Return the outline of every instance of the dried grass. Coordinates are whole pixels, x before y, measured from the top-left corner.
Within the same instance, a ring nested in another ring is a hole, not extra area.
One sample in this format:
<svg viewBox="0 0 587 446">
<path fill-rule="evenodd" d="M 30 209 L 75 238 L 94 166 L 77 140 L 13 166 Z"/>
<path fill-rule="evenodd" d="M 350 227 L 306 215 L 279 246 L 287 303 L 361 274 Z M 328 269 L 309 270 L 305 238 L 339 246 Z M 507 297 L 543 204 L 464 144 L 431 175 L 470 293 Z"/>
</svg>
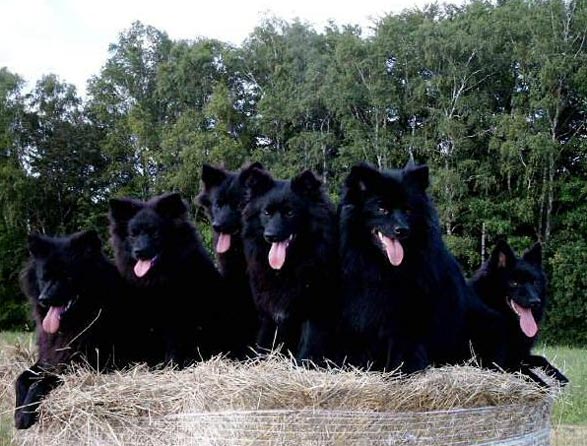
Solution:
<svg viewBox="0 0 587 446">
<path fill-rule="evenodd" d="M 243 363 L 217 358 L 181 371 L 171 369 L 151 371 L 141 366 L 128 371 L 101 375 L 80 368 L 64 378 L 64 384 L 53 392 L 42 406 L 39 425 L 15 437 L 16 444 L 52 446 L 113 444 L 166 446 L 173 445 L 370 445 L 383 444 L 427 445 L 504 444 L 501 439 L 508 438 L 512 445 L 549 445 L 550 416 L 553 394 L 515 375 L 484 370 L 469 365 L 431 369 L 418 375 L 400 379 L 397 375 L 346 369 L 319 370 L 308 367 L 298 367 L 284 357 L 274 354 L 266 358 Z"/>
<path fill-rule="evenodd" d="M 17 377 L 22 371 L 35 362 L 35 346 L 31 343 L 25 344 L 17 343 L 13 345 L 4 345 L 0 344 L 0 422 L 2 422 L 2 415 L 9 411 L 13 411 L 14 397 L 14 383 Z"/>
</svg>

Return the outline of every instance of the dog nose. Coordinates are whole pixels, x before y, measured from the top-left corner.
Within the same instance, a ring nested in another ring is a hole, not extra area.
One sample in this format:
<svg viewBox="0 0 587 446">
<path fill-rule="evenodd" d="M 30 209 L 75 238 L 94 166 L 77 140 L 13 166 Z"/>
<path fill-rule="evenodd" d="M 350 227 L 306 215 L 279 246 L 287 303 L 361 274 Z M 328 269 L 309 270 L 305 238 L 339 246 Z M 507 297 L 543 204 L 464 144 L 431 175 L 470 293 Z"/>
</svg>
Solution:
<svg viewBox="0 0 587 446">
<path fill-rule="evenodd" d="M 528 301 L 529 305 L 534 308 L 539 306 L 541 302 L 540 298 L 534 295 L 530 297 Z"/>
<path fill-rule="evenodd" d="M 135 258 L 140 259 L 144 259 L 148 257 L 147 253 L 148 254 L 146 249 L 139 248 L 135 248 L 134 250 L 133 248 L 133 254 Z"/>
<path fill-rule="evenodd" d="M 397 226 L 394 228 L 394 232 L 397 237 L 400 238 L 406 237 L 409 233 L 409 229 L 407 227 L 401 226 Z"/>
<path fill-rule="evenodd" d="M 220 233 L 221 231 L 221 225 L 219 223 L 215 222 L 213 222 L 212 225 L 213 229 L 216 233 Z"/>
<path fill-rule="evenodd" d="M 43 306 L 48 306 L 48 301 L 49 299 L 47 293 L 44 291 L 42 291 L 38 298 L 39 303 Z"/>
<path fill-rule="evenodd" d="M 281 240 L 278 236 L 277 234 L 269 232 L 265 232 L 264 235 L 265 240 L 270 243 L 275 243 L 280 241 Z"/>
</svg>

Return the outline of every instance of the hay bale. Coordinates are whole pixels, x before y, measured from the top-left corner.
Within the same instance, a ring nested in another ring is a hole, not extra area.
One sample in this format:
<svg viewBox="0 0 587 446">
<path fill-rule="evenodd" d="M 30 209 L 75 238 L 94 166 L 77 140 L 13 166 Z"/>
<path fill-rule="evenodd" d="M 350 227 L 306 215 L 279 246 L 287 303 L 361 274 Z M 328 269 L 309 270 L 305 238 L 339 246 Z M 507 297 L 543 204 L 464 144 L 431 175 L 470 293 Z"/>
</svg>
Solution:
<svg viewBox="0 0 587 446">
<path fill-rule="evenodd" d="M 16 436 L 16 444 L 49 446 L 125 444 L 146 446 L 193 445 L 469 445 L 548 445 L 553 395 L 515 375 L 489 371 L 467 366 L 432 369 L 412 377 L 400 379 L 392 374 L 347 370 L 319 370 L 297 367 L 290 361 L 276 355 L 244 364 L 221 359 L 215 359 L 181 371 L 173 370 L 151 371 L 139 367 L 123 373 L 100 375 L 81 369 L 65 377 L 64 385 L 54 391 L 43 404 L 38 426 Z"/>
<path fill-rule="evenodd" d="M 2 444 L 2 436 L 3 432 L 9 432 L 9 428 L 13 423 L 13 414 L 15 398 L 14 387 L 15 380 L 22 371 L 35 362 L 36 347 L 33 343 L 31 338 L 29 342 L 18 342 L 13 345 L 0 339 L 0 444 Z"/>
</svg>

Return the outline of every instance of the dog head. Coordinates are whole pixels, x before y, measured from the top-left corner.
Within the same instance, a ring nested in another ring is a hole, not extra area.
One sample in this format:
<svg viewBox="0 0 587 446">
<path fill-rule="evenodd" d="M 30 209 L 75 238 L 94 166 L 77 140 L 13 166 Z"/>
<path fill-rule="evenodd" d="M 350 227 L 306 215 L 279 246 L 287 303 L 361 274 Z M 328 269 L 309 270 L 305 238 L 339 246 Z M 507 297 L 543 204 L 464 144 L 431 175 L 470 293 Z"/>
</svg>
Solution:
<svg viewBox="0 0 587 446">
<path fill-rule="evenodd" d="M 173 239 L 173 230 L 187 221 L 187 206 L 178 193 L 171 193 L 155 197 L 147 202 L 126 198 L 110 200 L 110 207 L 109 218 L 111 222 L 111 235 L 119 241 L 120 246 L 115 246 L 118 256 L 123 254 L 127 262 L 131 264 L 135 278 L 139 279 L 147 276 L 154 270 L 164 254 L 171 248 Z"/>
<path fill-rule="evenodd" d="M 256 237 L 262 237 L 269 248 L 268 259 L 270 267 L 277 270 L 282 268 L 290 251 L 295 244 L 304 239 L 311 228 L 312 222 L 311 214 L 313 206 L 320 206 L 324 201 L 321 183 L 311 171 L 306 170 L 289 181 L 274 180 L 269 173 L 258 169 L 251 169 L 246 178 L 248 204 L 245 213 L 245 219 L 254 219 L 256 223 L 254 229 Z"/>
<path fill-rule="evenodd" d="M 245 179 L 252 169 L 263 170 L 263 166 L 256 162 L 244 168 L 239 172 L 232 172 L 204 164 L 202 170 L 202 179 L 203 189 L 197 198 L 198 203 L 206 210 L 211 222 L 215 235 L 216 240 L 215 249 L 219 255 L 229 251 L 234 237 L 239 235 L 241 230 L 241 214 L 244 203 L 244 198 L 246 190 Z"/>
<path fill-rule="evenodd" d="M 343 206 L 350 208 L 359 216 L 360 229 L 370 242 L 378 248 L 392 266 L 398 266 L 403 263 L 405 251 L 415 245 L 414 240 L 427 238 L 426 223 L 430 216 L 430 207 L 426 192 L 429 182 L 428 168 L 424 165 L 417 166 L 410 164 L 403 169 L 381 171 L 367 164 L 361 164 L 353 167 L 345 182 L 345 188 L 343 194 Z"/>
<path fill-rule="evenodd" d="M 545 306 L 546 284 L 546 277 L 542 267 L 542 251 L 540 243 L 536 243 L 519 258 L 503 239 L 496 244 L 487 263 L 485 272 L 486 279 L 490 281 L 495 294 L 491 299 L 494 307 L 499 306 L 502 313 L 506 314 L 519 325 L 522 332 L 528 337 L 534 337 L 538 330 L 538 325 L 542 318 Z"/>
<path fill-rule="evenodd" d="M 87 302 L 82 299 L 88 299 L 87 291 L 93 284 L 88 280 L 88 276 L 92 275 L 92 269 L 99 267 L 104 258 L 101 249 L 101 242 L 96 232 L 92 230 L 75 233 L 66 237 L 49 237 L 37 234 L 31 234 L 28 239 L 28 248 L 31 258 L 30 264 L 21 277 L 21 285 L 26 294 L 32 299 L 35 309 L 42 321 L 42 329 L 49 334 L 57 333 L 63 325 L 68 323 L 73 314 L 93 305 L 99 305 L 99 302 Z"/>
</svg>

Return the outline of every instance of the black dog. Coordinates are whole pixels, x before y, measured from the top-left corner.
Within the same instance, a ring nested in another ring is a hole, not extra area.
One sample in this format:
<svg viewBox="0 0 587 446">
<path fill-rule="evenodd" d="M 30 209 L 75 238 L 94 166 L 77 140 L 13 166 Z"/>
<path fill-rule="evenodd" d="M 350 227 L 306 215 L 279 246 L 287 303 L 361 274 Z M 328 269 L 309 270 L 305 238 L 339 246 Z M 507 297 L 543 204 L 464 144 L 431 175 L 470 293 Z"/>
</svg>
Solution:
<svg viewBox="0 0 587 446">
<path fill-rule="evenodd" d="M 183 366 L 194 360 L 207 357 L 228 349 L 228 340 L 232 327 L 225 324 L 225 314 L 232 309 L 226 302 L 227 294 L 219 274 L 203 247 L 195 228 L 188 220 L 186 204 L 176 192 L 155 197 L 146 202 L 126 198 L 110 200 L 110 232 L 118 269 L 132 289 L 131 306 L 126 313 L 133 315 L 129 323 L 133 325 L 135 360 L 154 365 L 172 363 L 179 366 Z"/>
<path fill-rule="evenodd" d="M 320 181 L 308 170 L 289 181 L 274 180 L 267 172 L 253 168 L 247 176 L 248 202 L 243 211 L 244 229 L 243 233 L 244 247 L 253 297 L 261 317 L 261 327 L 258 338 L 258 345 L 266 349 L 282 343 L 286 349 L 296 354 L 298 359 L 311 359 L 320 361 L 327 353 L 329 338 L 336 312 L 337 284 L 337 237 L 336 218 L 333 206 L 322 190 Z"/>
<path fill-rule="evenodd" d="M 16 400 L 15 423 L 17 429 L 26 429 L 36 422 L 39 403 L 60 381 L 58 374 L 64 372 L 67 366 L 73 363 L 83 363 L 100 371 L 122 366 L 126 363 L 115 349 L 116 338 L 125 335 L 116 319 L 118 300 L 122 298 L 120 279 L 114 266 L 106 259 L 101 250 L 101 243 L 95 231 L 85 231 L 61 238 L 52 238 L 39 235 L 30 235 L 28 243 L 31 258 L 21 275 L 21 287 L 31 302 L 36 328 L 38 351 L 38 360 L 34 365 L 20 375 L 16 382 Z"/>
<path fill-rule="evenodd" d="M 535 344 L 540 322 L 542 320 L 546 303 L 546 291 L 547 281 L 542 266 L 542 252 L 540 243 L 537 243 L 519 258 L 505 241 L 500 240 L 496 245 L 490 257 L 475 274 L 469 283 L 486 305 L 501 315 L 501 327 L 506 341 L 495 347 L 501 351 L 497 364 L 506 370 L 520 371 L 541 385 L 547 385 L 530 369 L 534 367 L 542 368 L 547 374 L 551 375 L 563 385 L 569 380 L 542 356 L 532 355 L 531 350 Z M 495 330 L 487 330 L 486 337 L 495 340 Z"/>
<path fill-rule="evenodd" d="M 442 241 L 440 227 L 434 207 L 426 192 L 429 182 L 428 168 L 424 165 L 416 166 L 410 163 L 406 168 L 382 172 L 366 164 L 354 166 L 346 179 L 340 206 L 340 252 L 342 267 L 343 318 L 347 361 L 358 366 L 390 370 L 400 367 L 407 373 L 420 370 L 431 364 L 457 363 L 469 357 L 469 338 L 466 321 L 467 306 L 472 294 L 467 286 L 459 266 Z"/>
<path fill-rule="evenodd" d="M 231 293 L 234 297 L 235 311 L 239 316 L 238 321 L 238 329 L 233 335 L 242 342 L 241 350 L 246 354 L 246 347 L 254 345 L 256 335 L 259 328 L 259 319 L 251 294 L 245 258 L 243 249 L 241 216 L 246 191 L 245 178 L 252 169 L 264 169 L 260 163 L 254 163 L 238 172 L 231 172 L 204 164 L 202 170 L 203 191 L 198 195 L 198 203 L 205 208 L 209 216 L 214 232 L 214 246 L 221 273 Z"/>
</svg>

